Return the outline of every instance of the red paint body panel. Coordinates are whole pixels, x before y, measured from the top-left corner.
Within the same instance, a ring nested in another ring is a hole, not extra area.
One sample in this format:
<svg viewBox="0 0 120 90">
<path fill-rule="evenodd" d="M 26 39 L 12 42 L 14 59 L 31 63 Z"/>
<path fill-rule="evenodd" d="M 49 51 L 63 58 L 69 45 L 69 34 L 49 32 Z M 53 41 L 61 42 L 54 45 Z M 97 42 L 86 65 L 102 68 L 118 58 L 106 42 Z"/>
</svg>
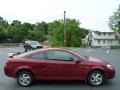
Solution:
<svg viewBox="0 0 120 90">
<path fill-rule="evenodd" d="M 86 80 L 89 73 L 94 70 L 101 70 L 104 74 L 107 79 L 111 79 L 115 77 L 115 71 L 114 67 L 113 70 L 107 68 L 106 66 L 108 63 L 102 61 L 96 60 L 92 58 L 89 60 L 82 60 L 80 56 L 79 55 L 75 53 L 65 49 L 51 48 L 49 49 L 44 49 L 36 50 L 27 54 L 19 56 L 15 56 L 12 58 L 8 58 L 5 63 L 4 67 L 4 71 L 5 75 L 12 77 L 16 77 L 17 72 L 19 72 L 21 70 L 29 70 L 34 76 L 36 80 Z M 52 51 L 50 50 L 55 50 L 67 52 L 75 56 L 79 59 L 80 63 L 76 63 L 75 61 L 71 62 L 69 61 L 65 61 L 47 60 L 40 60 L 28 58 L 32 55 L 39 53 L 47 52 L 48 51 Z"/>
</svg>

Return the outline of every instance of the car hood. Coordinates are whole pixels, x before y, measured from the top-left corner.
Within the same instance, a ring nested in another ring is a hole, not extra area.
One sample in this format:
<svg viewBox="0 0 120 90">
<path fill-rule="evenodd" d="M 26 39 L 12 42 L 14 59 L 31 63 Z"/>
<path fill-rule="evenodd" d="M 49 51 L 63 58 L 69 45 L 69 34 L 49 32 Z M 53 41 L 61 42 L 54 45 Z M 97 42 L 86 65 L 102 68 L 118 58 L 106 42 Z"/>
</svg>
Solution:
<svg viewBox="0 0 120 90">
<path fill-rule="evenodd" d="M 97 63 L 106 65 L 107 63 L 108 65 L 108 62 L 104 60 L 97 59 L 92 57 L 88 57 L 90 58 L 88 60 L 93 63 Z"/>
</svg>

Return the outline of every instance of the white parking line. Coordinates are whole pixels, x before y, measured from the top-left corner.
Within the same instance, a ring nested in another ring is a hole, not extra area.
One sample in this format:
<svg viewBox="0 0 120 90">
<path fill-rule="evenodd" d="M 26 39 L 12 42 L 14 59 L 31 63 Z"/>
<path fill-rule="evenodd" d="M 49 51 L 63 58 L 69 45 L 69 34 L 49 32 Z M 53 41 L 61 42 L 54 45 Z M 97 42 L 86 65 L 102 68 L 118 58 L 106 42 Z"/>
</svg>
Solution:
<svg viewBox="0 0 120 90">
<path fill-rule="evenodd" d="M 5 48 L 8 50 L 12 50 L 12 51 L 17 49 L 13 48 Z"/>
<path fill-rule="evenodd" d="M 5 48 L 8 49 L 13 49 L 11 48 Z"/>
</svg>

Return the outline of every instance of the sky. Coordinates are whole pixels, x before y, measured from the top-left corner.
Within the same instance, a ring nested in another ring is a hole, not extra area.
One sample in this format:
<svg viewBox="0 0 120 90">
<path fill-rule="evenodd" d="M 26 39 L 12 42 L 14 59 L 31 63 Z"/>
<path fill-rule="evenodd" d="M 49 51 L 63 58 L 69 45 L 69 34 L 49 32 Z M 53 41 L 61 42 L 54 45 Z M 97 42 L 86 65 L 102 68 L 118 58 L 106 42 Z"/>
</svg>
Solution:
<svg viewBox="0 0 120 90">
<path fill-rule="evenodd" d="M 63 19 L 63 14 L 65 10 L 66 12 L 66 17 L 69 18 L 74 19 L 72 18 L 79 20 L 81 24 L 80 23 L 80 27 L 82 27 L 88 29 L 96 30 L 101 31 L 110 31 L 110 29 L 108 26 L 109 18 L 112 14 L 113 16 L 113 12 L 116 11 L 120 3 L 120 0 L 0 0 L 0 16 L 7 20 L 7 21 L 11 22 L 14 20 L 20 20 L 18 21 L 33 23 L 45 21 L 46 22 L 51 22 L 54 20 Z"/>
</svg>

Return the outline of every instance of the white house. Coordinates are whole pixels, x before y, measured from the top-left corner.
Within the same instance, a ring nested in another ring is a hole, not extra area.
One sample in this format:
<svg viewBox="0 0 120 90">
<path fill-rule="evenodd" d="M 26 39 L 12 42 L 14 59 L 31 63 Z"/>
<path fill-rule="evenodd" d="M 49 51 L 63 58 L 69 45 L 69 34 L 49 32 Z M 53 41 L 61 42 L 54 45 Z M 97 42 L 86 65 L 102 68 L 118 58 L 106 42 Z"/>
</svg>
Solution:
<svg viewBox="0 0 120 90">
<path fill-rule="evenodd" d="M 120 47 L 120 38 L 116 38 L 116 36 L 115 32 L 104 32 L 96 31 L 93 31 L 89 32 L 89 33 L 86 37 L 85 41 L 88 46 L 95 47 L 109 46 L 114 47 Z"/>
</svg>

